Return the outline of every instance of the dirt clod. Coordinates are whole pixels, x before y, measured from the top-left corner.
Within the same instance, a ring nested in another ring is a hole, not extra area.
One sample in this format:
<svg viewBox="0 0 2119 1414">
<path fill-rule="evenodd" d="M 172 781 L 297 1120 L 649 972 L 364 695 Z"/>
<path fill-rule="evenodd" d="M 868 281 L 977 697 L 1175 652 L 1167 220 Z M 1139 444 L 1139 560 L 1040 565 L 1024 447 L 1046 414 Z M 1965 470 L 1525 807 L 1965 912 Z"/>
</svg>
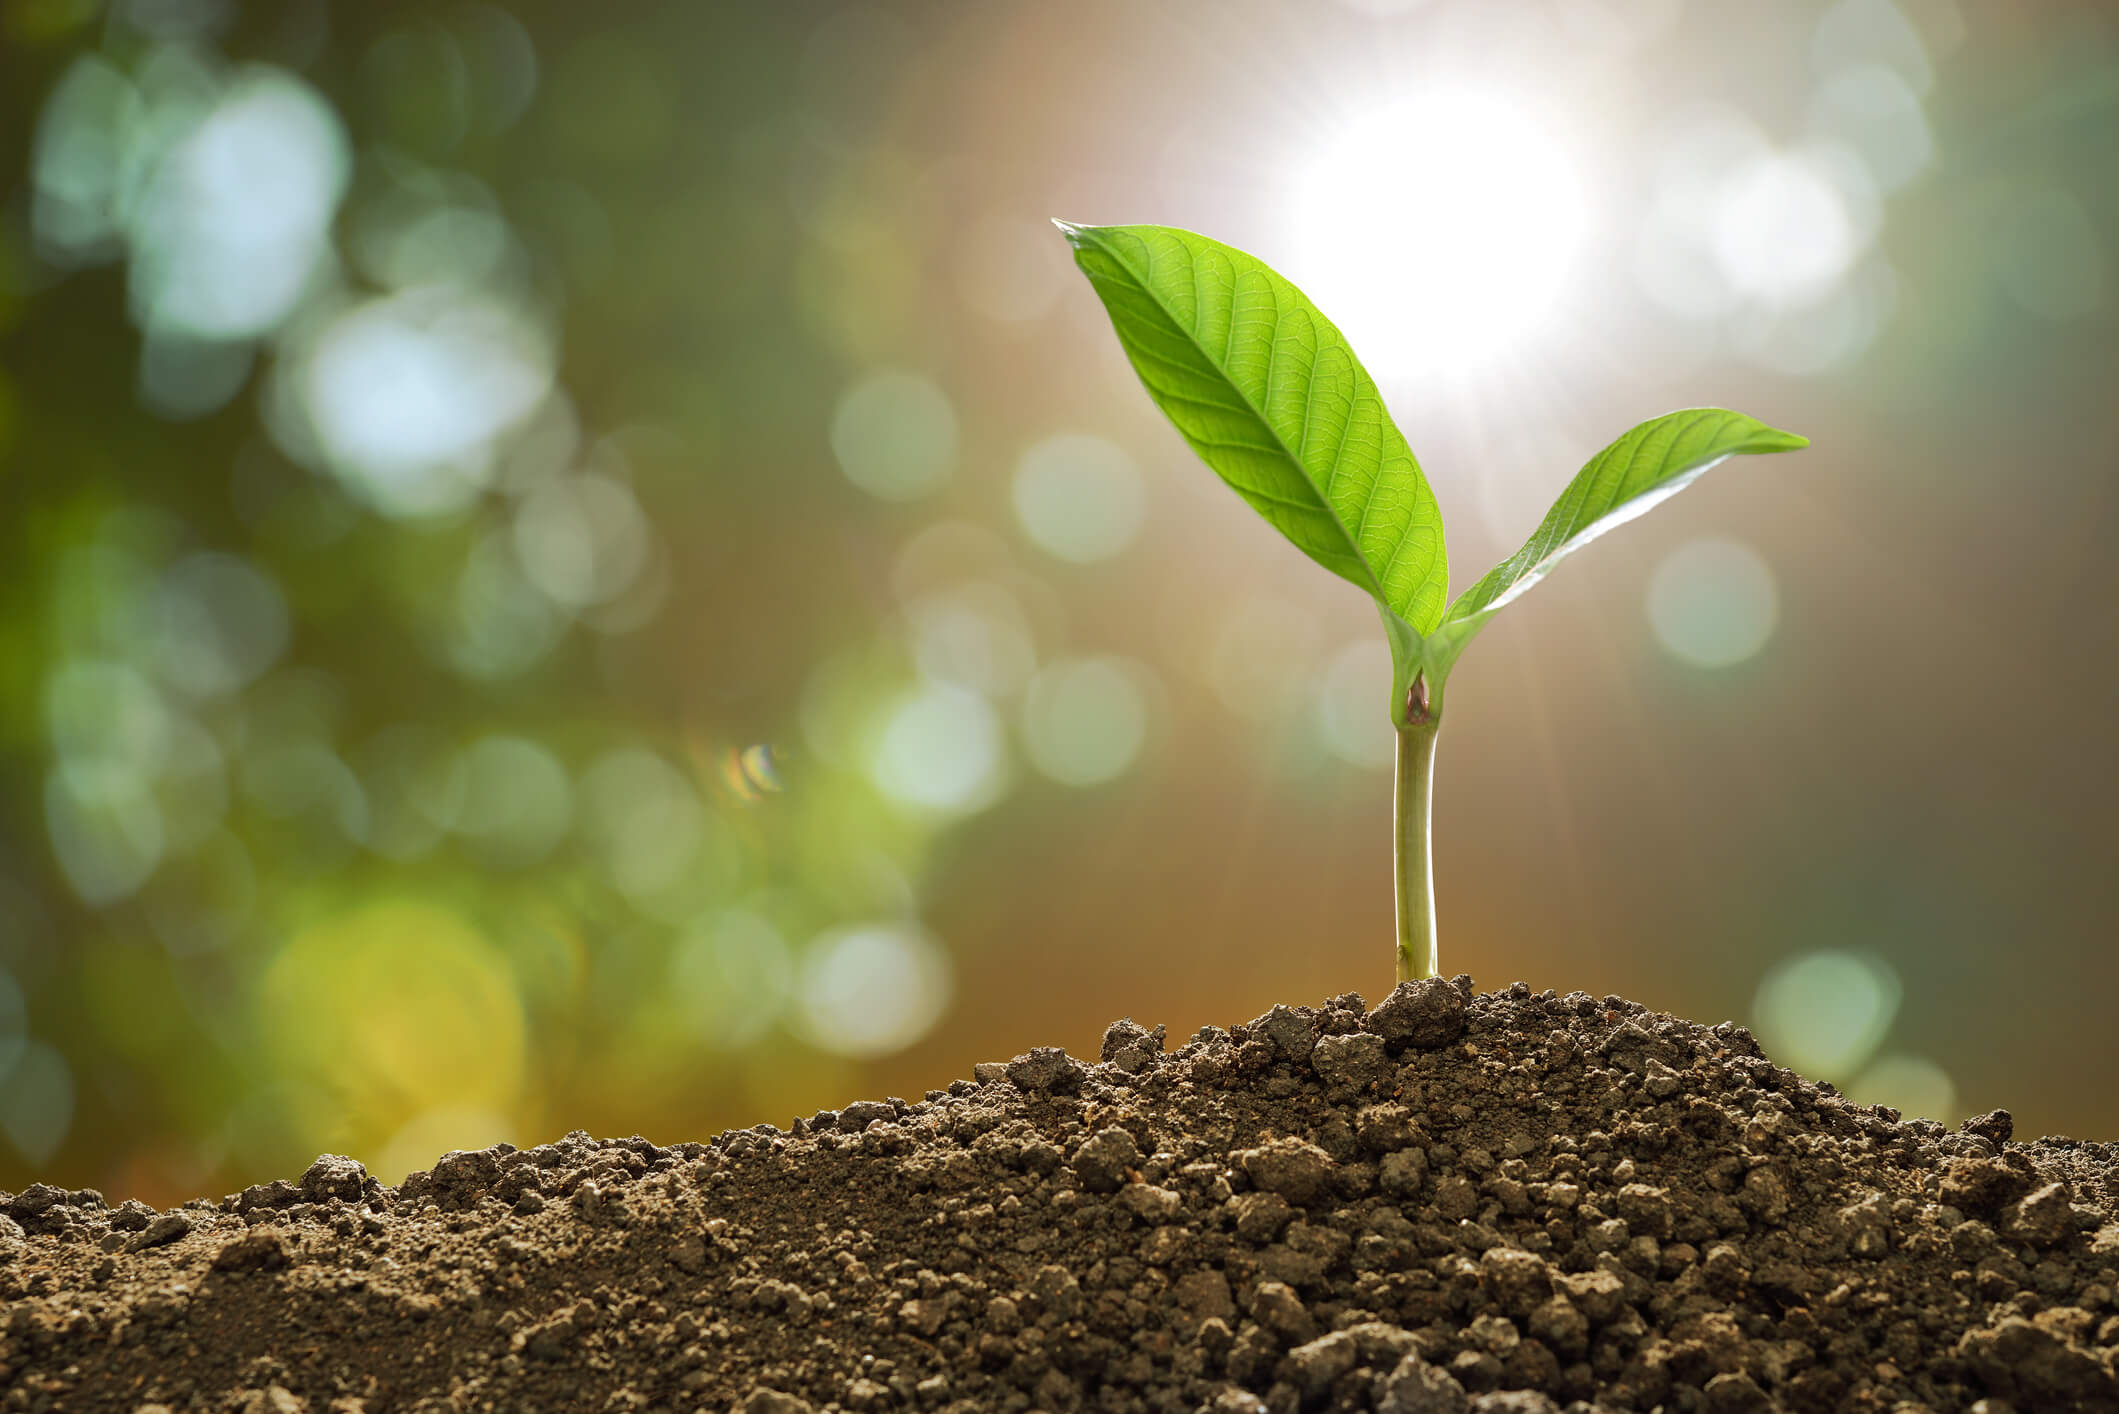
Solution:
<svg viewBox="0 0 2119 1414">
<path fill-rule="evenodd" d="M 2012 1114 L 2004 1109 L 1997 1109 L 1965 1120 L 1959 1127 L 1963 1132 L 1983 1138 L 1997 1149 L 2013 1138 L 2014 1123 Z"/>
<path fill-rule="evenodd" d="M 808 1119 L 671 1146 L 574 1134 L 549 1145 L 452 1153 L 390 1190 L 346 1157 L 322 1156 L 305 1174 L 163 1213 L 41 1183 L 0 1201 L 0 1409 L 94 1414 L 371 1414 L 589 1410 L 645 1414 L 847 1414 L 851 1411 L 1492 1414 L 1657 1410 L 1702 1414 L 2119 1409 L 2119 1150 L 2070 1140 L 2017 1143 L 2005 1111 L 1948 1130 L 1852 1103 L 1771 1063 L 1741 1027 L 1698 1027 L 1610 997 L 1473 991 L 1462 979 L 1403 984 L 1373 1011 L 1353 994 L 1201 1033 L 1173 1051 L 1162 1029 L 1115 1022 L 1093 1066 L 1050 1048 L 989 1065 L 918 1103 L 868 1098 Z"/>
<path fill-rule="evenodd" d="M 171 1243 L 188 1234 L 194 1226 L 192 1218 L 184 1212 L 170 1212 L 154 1218 L 126 1247 L 127 1251 L 137 1252 Z"/>
<path fill-rule="evenodd" d="M 1954 1162 L 1943 1176 L 1938 1195 L 1941 1202 L 1984 1217 L 1994 1215 L 2032 1187 L 2031 1174 L 1995 1159 L 1975 1158 Z"/>
<path fill-rule="evenodd" d="M 1244 1151 L 1238 1156 L 1243 1172 L 1260 1191 L 1277 1195 L 1290 1204 L 1307 1207 L 1326 1195 L 1334 1164 L 1330 1157 L 1316 1145 L 1284 1137 L 1262 1147 Z"/>
<path fill-rule="evenodd" d="M 1140 1164 L 1141 1156 L 1132 1134 L 1123 1128 L 1109 1128 L 1100 1131 L 1082 1144 L 1073 1159 L 1073 1169 L 1083 1189 L 1092 1193 L 1107 1194 L 1117 1192 L 1125 1184 L 1130 1172 Z"/>
<path fill-rule="evenodd" d="M 2074 1216 L 2068 1188 L 2059 1182 L 2045 1185 L 2012 1205 L 2002 1217 L 2001 1232 L 2004 1237 L 2042 1247 L 2061 1242 L 2074 1228 Z"/>
<path fill-rule="evenodd" d="M 1042 1046 L 1012 1060 L 1006 1064 L 1006 1076 L 1017 1088 L 1029 1094 L 1052 1093 L 1070 1093 L 1080 1090 L 1086 1068 L 1060 1048 Z"/>
<path fill-rule="evenodd" d="M 1431 1050 L 1452 1043 L 1465 1033 L 1466 1000 L 1463 991 L 1453 983 L 1439 978 L 1400 982 L 1392 992 L 1367 1018 L 1368 1029 L 1384 1038 L 1394 1051 L 1407 1046 Z"/>
<path fill-rule="evenodd" d="M 279 1233 L 268 1229 L 260 1229 L 243 1234 L 222 1245 L 210 1262 L 214 1270 L 231 1272 L 276 1270 L 288 1266 L 289 1258 L 285 1241 Z"/>
<path fill-rule="evenodd" d="M 300 1179 L 299 1188 L 301 1198 L 310 1202 L 320 1202 L 335 1198 L 346 1201 L 356 1201 L 363 1196 L 368 1180 L 368 1175 L 362 1163 L 347 1157 L 327 1154 L 318 1157 Z"/>
</svg>

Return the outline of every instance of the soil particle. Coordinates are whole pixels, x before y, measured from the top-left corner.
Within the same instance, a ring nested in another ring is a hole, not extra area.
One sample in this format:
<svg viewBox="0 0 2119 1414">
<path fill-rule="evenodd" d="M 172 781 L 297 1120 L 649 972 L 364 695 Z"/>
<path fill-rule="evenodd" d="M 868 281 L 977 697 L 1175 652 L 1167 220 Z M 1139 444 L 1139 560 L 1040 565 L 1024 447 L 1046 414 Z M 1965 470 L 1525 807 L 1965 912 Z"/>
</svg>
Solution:
<svg viewBox="0 0 2119 1414">
<path fill-rule="evenodd" d="M 550 1145 L 451 1153 L 391 1190 L 346 1157 L 323 1156 L 302 1175 L 163 1213 L 41 1183 L 0 1202 L 0 1412 L 108 1414 L 723 1414 L 844 1414 L 848 1411 L 1499 1414 L 2119 1411 L 2119 1150 L 2068 1139 L 2018 1143 L 2004 1111 L 1952 1131 L 1852 1103 L 1773 1064 L 1740 1026 L 1698 1027 L 1617 999 L 1510 990 L 1478 996 L 1459 979 L 1403 984 L 1373 1011 L 1352 994 L 1201 1033 L 1173 1051 L 1162 1029 L 1115 1022 L 1092 1065 L 1050 1048 L 991 1064 L 916 1103 L 867 1098 L 811 1118 L 674 1146 L 573 1135 Z"/>
</svg>

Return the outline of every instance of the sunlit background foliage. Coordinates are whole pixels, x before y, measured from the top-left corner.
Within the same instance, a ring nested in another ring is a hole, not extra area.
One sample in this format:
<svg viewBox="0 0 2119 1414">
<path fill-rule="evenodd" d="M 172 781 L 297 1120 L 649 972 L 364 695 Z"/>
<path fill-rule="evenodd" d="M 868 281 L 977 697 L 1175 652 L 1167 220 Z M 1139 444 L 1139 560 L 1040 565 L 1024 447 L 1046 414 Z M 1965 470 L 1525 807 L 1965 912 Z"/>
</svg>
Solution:
<svg viewBox="0 0 2119 1414">
<path fill-rule="evenodd" d="M 1779 1056 L 1862 1097 L 1945 1118 L 2007 1104 L 2029 1129 L 2113 1134 L 2119 642 L 2114 611 L 2119 29 L 2103 6 L 1960 0 L 1410 0 L 646 5 L 0 0 L 0 1185 L 42 1177 L 168 1200 L 295 1170 L 321 1148 L 357 1154 L 392 1179 L 447 1149 L 588 1129 L 676 1140 L 890 1092 L 912 1095 L 1036 1043 L 1087 1049 L 1116 1014 L 1191 1028 L 1390 980 L 1388 659 L 1368 605 L 1307 565 L 1198 467 L 1139 390 L 1046 218 L 1186 224 L 1260 253 L 1337 315 L 1382 382 L 1450 517 L 1459 587 L 1514 545 L 1585 456 L 1632 421 L 1687 403 L 1734 404 L 1815 438 L 1811 453 L 1730 469 L 1590 555 L 1485 636 L 1454 683 L 1437 800 L 1445 966 L 1752 1023 Z"/>
</svg>

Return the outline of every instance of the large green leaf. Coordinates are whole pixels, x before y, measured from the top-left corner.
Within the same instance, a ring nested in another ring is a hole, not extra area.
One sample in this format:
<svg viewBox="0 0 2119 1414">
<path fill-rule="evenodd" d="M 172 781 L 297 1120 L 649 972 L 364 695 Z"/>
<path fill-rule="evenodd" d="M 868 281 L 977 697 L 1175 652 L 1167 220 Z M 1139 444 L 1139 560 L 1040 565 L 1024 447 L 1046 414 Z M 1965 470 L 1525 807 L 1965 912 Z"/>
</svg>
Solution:
<svg viewBox="0 0 2119 1414">
<path fill-rule="evenodd" d="M 1571 482 L 1526 544 L 1450 604 L 1443 624 L 1460 643 L 1498 609 L 1535 585 L 1562 559 L 1589 542 L 1639 516 L 1692 483 L 1712 467 L 1734 455 L 1790 451 L 1809 445 L 1805 437 L 1775 429 L 1743 414 L 1713 407 L 1676 411 L 1637 425 L 1592 459 Z"/>
<path fill-rule="evenodd" d="M 1157 226 L 1084 227 L 1058 223 L 1111 317 L 1119 339 L 1146 388 L 1201 458 L 1256 510 L 1313 560 L 1372 594 L 1383 607 L 1423 635 L 1439 623 L 1448 592 L 1441 512 L 1405 440 L 1390 420 L 1376 387 L 1339 332 L 1294 286 L 1252 256 L 1192 232 Z"/>
</svg>

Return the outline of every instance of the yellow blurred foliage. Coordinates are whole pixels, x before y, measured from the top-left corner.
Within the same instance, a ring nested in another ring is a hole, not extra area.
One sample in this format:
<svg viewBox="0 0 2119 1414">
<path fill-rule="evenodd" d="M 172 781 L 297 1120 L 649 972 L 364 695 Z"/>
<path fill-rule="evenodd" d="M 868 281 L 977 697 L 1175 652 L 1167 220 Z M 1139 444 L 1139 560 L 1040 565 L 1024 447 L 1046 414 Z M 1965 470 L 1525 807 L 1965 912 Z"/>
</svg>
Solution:
<svg viewBox="0 0 2119 1414">
<path fill-rule="evenodd" d="M 297 1134 L 327 1136 L 375 1154 L 430 1111 L 507 1115 L 518 1104 L 524 1079 L 525 1025 L 508 961 L 461 915 L 433 903 L 398 898 L 371 904 L 311 926 L 275 958 L 258 991 L 259 1031 L 297 1089 L 332 1099 L 338 1113 L 288 1116 Z"/>
</svg>

